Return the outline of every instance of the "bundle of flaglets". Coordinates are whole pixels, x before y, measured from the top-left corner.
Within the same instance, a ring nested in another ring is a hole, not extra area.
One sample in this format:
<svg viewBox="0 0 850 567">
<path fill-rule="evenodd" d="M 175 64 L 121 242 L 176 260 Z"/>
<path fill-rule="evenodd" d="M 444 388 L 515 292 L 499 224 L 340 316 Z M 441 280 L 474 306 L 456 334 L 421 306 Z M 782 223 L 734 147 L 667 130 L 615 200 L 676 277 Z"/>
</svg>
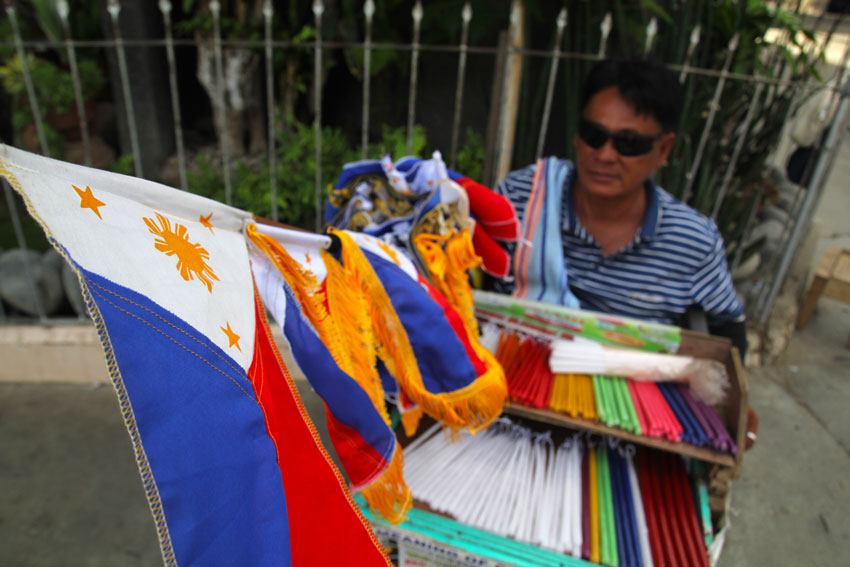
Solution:
<svg viewBox="0 0 850 567">
<path fill-rule="evenodd" d="M 255 225 L 250 213 L 148 181 L 64 163 L 2 145 L 0 149 L 0 173 L 23 198 L 29 211 L 79 276 L 87 306 L 96 324 L 157 528 L 165 564 L 259 565 L 336 565 L 340 548 L 360 566 L 390 563 L 317 436 L 269 330 L 265 308 L 271 310 L 300 369 L 325 401 L 329 433 L 351 484 L 384 519 L 401 522 L 412 501 L 403 476 L 403 459 L 384 404 L 385 392 L 394 392 L 403 408 L 405 427 L 412 431 L 423 412 L 452 429 L 484 430 L 501 412 L 507 390 L 502 369 L 493 356 L 479 344 L 471 308 L 443 279 L 440 290 L 423 277 L 399 250 L 366 235 L 337 231 L 328 236 Z"/>
<path fill-rule="evenodd" d="M 700 515 L 708 508 L 694 504 L 700 492 L 694 490 L 682 459 L 674 455 L 647 449 L 637 452 L 633 446 L 619 445 L 612 439 L 591 439 L 578 434 L 555 443 L 550 432 L 540 434 L 503 419 L 497 425 L 476 436 L 454 442 L 435 427 L 423 434 L 405 449 L 409 481 L 414 497 L 428 504 L 434 510 L 452 516 L 464 524 L 608 566 L 708 566 L 707 541 L 702 527 L 711 523 Z"/>
<path fill-rule="evenodd" d="M 443 269 L 466 264 L 457 252 L 471 246 L 483 270 L 499 278 L 507 277 L 510 269 L 510 257 L 497 241 L 516 242 L 520 231 L 518 219 L 510 201 L 465 175 L 448 169 L 439 151 L 435 151 L 431 159 L 424 160 L 407 155 L 394 163 L 389 155 L 345 164 L 329 196 L 325 216 L 325 222 L 334 227 L 360 232 L 377 237 L 407 252 L 420 271 L 442 280 Z M 451 263 L 445 260 L 444 255 L 451 256 Z"/>
<path fill-rule="evenodd" d="M 685 383 L 642 381 L 601 374 L 556 373 L 552 369 L 553 347 L 550 342 L 508 331 L 502 331 L 494 354 L 505 369 L 510 399 L 519 404 L 535 408 L 548 408 L 588 420 L 598 420 L 611 427 L 617 427 L 639 435 L 689 443 L 699 447 L 707 447 L 726 453 L 737 453 L 737 447 L 714 407 L 695 396 L 690 385 Z M 574 365 L 575 371 L 591 371 L 600 369 L 598 363 L 589 360 L 582 365 Z M 636 353 L 642 357 L 651 353 Z M 670 355 L 651 355 L 657 358 Z"/>
</svg>

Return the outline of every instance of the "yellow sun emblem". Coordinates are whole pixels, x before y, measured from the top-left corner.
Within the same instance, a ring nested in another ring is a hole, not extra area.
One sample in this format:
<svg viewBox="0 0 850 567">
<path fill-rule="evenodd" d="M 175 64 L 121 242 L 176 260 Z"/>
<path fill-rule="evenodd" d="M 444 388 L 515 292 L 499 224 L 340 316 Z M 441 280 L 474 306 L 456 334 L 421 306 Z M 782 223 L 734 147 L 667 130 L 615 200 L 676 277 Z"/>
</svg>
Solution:
<svg viewBox="0 0 850 567">
<path fill-rule="evenodd" d="M 177 255 L 178 259 L 176 267 L 184 280 L 188 281 L 197 277 L 207 288 L 211 294 L 212 288 L 212 280 L 220 280 L 206 262 L 209 258 L 209 253 L 200 245 L 189 241 L 187 228 L 177 222 L 172 231 L 171 223 L 168 219 L 159 213 L 155 213 L 159 224 L 152 218 L 142 217 L 149 229 L 149 232 L 159 237 L 155 241 L 155 248 L 169 256 Z"/>
</svg>

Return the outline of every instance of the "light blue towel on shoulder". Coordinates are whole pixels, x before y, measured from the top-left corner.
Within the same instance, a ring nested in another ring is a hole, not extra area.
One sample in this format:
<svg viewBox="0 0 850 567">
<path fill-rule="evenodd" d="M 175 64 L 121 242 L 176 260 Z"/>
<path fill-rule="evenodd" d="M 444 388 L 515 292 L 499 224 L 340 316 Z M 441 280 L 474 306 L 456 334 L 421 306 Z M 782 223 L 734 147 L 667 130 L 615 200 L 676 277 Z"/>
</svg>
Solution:
<svg viewBox="0 0 850 567">
<path fill-rule="evenodd" d="M 562 200 L 565 181 L 572 174 L 574 166 L 570 161 L 556 158 L 544 158 L 537 161 L 532 189 L 524 216 L 522 239 L 518 244 L 514 259 L 514 271 L 516 278 L 515 296 L 527 299 L 552 303 L 579 309 L 579 302 L 569 289 L 567 272 L 562 248 L 561 227 Z"/>
</svg>

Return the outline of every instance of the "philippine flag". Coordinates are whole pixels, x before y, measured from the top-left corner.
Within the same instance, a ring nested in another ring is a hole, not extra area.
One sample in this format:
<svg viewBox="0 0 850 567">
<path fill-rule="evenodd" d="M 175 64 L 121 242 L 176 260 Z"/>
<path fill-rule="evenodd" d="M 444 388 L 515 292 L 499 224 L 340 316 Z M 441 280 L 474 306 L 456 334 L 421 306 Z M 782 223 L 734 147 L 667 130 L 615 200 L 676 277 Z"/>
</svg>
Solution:
<svg viewBox="0 0 850 567">
<path fill-rule="evenodd" d="M 60 162 L 0 145 L 0 172 L 21 195 L 53 244 L 76 269 L 97 328 L 156 526 L 165 565 L 335 565 L 343 561 L 363 565 L 389 565 L 389 561 L 349 494 L 343 480 L 321 444 L 272 339 L 253 281 L 242 227 L 250 217 L 248 213 L 156 183 Z"/>
</svg>

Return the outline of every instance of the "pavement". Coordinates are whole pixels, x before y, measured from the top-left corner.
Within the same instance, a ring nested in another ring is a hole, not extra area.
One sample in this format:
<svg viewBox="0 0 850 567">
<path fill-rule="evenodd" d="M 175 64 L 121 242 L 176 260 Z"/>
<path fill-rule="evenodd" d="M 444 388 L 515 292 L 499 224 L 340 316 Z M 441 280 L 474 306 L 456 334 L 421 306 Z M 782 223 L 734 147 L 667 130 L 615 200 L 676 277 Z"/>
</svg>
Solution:
<svg viewBox="0 0 850 567">
<path fill-rule="evenodd" d="M 162 565 L 155 531 L 116 398 L 103 369 L 74 382 L 32 381 L 24 371 L 17 380 L 0 382 L 0 567 L 37 566 L 118 566 L 135 567 Z M 815 565 L 821 567 L 850 565 L 850 481 L 847 476 L 850 466 L 850 352 L 845 346 L 850 332 L 850 306 L 823 298 L 807 326 L 794 334 L 785 353 L 769 366 L 749 369 L 750 399 L 760 418 L 758 441 L 745 455 L 741 477 L 734 481 L 727 518 L 729 526 L 719 567 Z M 844 142 L 816 212 L 818 232 L 817 251 L 810 260 L 813 269 L 826 245 L 850 246 L 850 194 L 845 181 L 850 178 L 850 144 Z M 308 409 L 322 434 L 321 404 L 303 380 L 298 385 Z M 16 363 L 8 358 L 0 366 Z"/>
</svg>

